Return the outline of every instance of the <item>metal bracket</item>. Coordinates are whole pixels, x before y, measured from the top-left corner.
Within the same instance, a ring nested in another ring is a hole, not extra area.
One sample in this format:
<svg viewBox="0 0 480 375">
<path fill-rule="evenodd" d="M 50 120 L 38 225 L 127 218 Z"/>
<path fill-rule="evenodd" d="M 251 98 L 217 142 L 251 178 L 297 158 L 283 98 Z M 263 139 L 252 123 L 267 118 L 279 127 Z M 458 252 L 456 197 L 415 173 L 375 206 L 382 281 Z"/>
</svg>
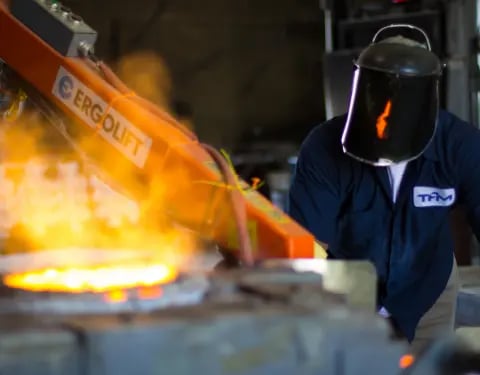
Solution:
<svg viewBox="0 0 480 375">
<path fill-rule="evenodd" d="M 10 12 L 21 22 L 48 44 L 64 56 L 73 57 L 81 56 L 83 46 L 88 45 L 91 51 L 97 39 L 97 32 L 84 22 L 82 18 L 57 1 L 51 0 L 11 0 Z"/>
</svg>

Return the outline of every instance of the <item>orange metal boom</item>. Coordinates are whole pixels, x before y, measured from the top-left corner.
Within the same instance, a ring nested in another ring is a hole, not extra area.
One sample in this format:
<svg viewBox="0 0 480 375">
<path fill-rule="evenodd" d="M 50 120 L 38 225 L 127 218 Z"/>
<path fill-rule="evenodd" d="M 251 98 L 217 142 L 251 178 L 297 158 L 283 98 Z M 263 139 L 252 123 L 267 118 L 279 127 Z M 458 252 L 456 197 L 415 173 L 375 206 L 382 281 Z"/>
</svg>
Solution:
<svg viewBox="0 0 480 375">
<path fill-rule="evenodd" d="M 120 186 L 128 175 L 137 182 L 126 186 L 132 196 L 141 199 L 160 186 L 162 190 L 162 210 L 177 221 L 228 248 L 238 248 L 238 240 L 228 197 L 229 188 L 221 185 L 222 178 L 212 159 L 202 146 L 179 130 L 170 116 L 156 116 L 111 86 L 81 58 L 70 58 L 62 56 L 16 19 L 5 4 L 0 4 L 0 58 L 13 70 L 72 120 L 68 124 L 67 132 L 79 138 L 78 144 L 96 165 Z M 257 259 L 276 257 L 300 258 L 314 256 L 314 237 L 256 191 L 246 191 L 243 196 L 247 204 L 247 214 L 254 254 Z M 241 182 L 243 188 L 249 188 L 245 182 Z"/>
</svg>

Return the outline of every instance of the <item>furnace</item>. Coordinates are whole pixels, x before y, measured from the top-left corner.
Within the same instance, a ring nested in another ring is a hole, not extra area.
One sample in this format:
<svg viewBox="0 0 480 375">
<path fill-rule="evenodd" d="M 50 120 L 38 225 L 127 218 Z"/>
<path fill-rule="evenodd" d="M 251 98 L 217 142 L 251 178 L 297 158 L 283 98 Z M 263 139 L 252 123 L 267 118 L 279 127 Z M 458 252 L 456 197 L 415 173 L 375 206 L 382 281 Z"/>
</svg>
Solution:
<svg viewBox="0 0 480 375">
<path fill-rule="evenodd" d="M 147 289 L 140 287 L 94 292 L 38 292 L 3 286 L 0 300 L 0 373 L 24 375 L 135 375 L 163 374 L 174 375 L 198 373 L 219 374 L 291 374 L 340 375 L 373 373 L 399 374 L 402 357 L 408 352 L 405 344 L 391 340 L 389 328 L 384 320 L 372 313 L 372 292 L 375 287 L 375 277 L 370 265 L 359 262 L 331 262 L 310 260 L 293 262 L 273 262 L 254 269 L 241 269 L 228 272 L 194 271 L 181 274 L 168 282 L 155 284 Z M 52 267 L 52 263 L 37 255 L 36 264 L 37 268 Z M 9 267 L 20 269 L 17 258 L 9 258 Z M 375 353 L 382 353 L 380 361 L 368 361 Z M 123 253 L 123 259 L 129 259 L 131 254 Z"/>
</svg>

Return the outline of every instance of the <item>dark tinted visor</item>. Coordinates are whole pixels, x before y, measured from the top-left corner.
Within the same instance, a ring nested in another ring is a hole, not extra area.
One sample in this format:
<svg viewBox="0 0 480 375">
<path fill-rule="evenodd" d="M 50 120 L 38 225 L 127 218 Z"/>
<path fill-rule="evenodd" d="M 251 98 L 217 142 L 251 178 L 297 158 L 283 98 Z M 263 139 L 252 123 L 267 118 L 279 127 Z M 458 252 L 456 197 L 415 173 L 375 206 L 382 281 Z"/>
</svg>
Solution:
<svg viewBox="0 0 480 375">
<path fill-rule="evenodd" d="M 398 75 L 362 68 L 358 68 L 355 73 L 349 112 L 342 140 L 345 152 L 358 159 L 376 165 L 384 165 L 412 159 L 420 155 L 428 145 L 434 134 L 438 112 L 438 76 L 412 76 Z"/>
</svg>

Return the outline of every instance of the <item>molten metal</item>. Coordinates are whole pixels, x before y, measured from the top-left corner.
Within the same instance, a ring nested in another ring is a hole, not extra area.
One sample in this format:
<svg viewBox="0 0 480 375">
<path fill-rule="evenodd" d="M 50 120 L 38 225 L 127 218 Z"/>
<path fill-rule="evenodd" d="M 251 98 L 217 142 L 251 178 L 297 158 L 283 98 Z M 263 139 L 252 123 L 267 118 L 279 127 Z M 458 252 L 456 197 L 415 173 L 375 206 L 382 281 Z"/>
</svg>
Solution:
<svg viewBox="0 0 480 375">
<path fill-rule="evenodd" d="M 4 284 L 8 287 L 36 292 L 68 292 L 72 293 L 101 292 L 138 287 L 147 287 L 160 284 L 165 284 L 173 281 L 178 277 L 178 272 L 176 268 L 165 264 L 131 264 L 127 265 L 115 265 L 90 268 L 52 268 L 36 271 L 6 275 L 4 278 Z"/>
</svg>

